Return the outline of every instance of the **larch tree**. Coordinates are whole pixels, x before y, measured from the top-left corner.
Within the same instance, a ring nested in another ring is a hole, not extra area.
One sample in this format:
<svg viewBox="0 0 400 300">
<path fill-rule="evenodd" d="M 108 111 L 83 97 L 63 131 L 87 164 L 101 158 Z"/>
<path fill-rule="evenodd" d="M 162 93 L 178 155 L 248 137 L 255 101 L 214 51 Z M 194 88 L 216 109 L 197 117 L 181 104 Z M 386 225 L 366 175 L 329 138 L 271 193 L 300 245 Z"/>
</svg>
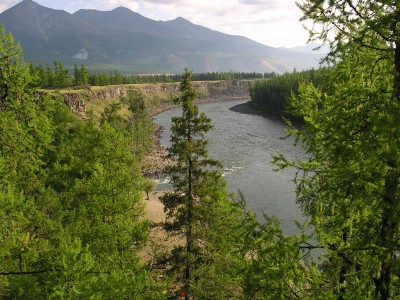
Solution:
<svg viewBox="0 0 400 300">
<path fill-rule="evenodd" d="M 148 222 L 143 219 L 143 205 L 141 198 L 143 180 L 140 170 L 140 161 L 133 149 L 125 127 L 121 128 L 119 120 L 113 116 L 113 110 L 103 116 L 101 124 L 97 124 L 90 118 L 86 122 L 74 117 L 61 98 L 42 95 L 30 87 L 32 83 L 27 65 L 22 62 L 20 46 L 14 44 L 12 37 L 0 25 L 0 298 L 5 299 L 156 299 L 163 298 L 146 268 L 138 256 L 138 251 L 146 242 Z"/>
<path fill-rule="evenodd" d="M 400 3 L 396 1 L 337 0 L 333 1 L 318 0 L 314 1 L 304 1 L 298 5 L 304 12 L 303 20 L 311 21 L 310 38 L 317 40 L 321 39 L 330 44 L 331 50 L 325 60 L 333 64 L 332 71 L 327 80 L 330 84 L 321 89 L 309 84 L 300 85 L 299 96 L 292 99 L 292 110 L 305 121 L 300 131 L 293 127 L 291 133 L 298 135 L 310 157 L 305 161 L 289 161 L 279 155 L 274 162 L 283 167 L 293 166 L 305 172 L 296 178 L 298 200 L 305 214 L 309 216 L 319 241 L 326 250 L 325 260 L 321 267 L 324 278 L 315 290 L 325 298 L 348 299 L 387 299 L 398 297 L 398 271 L 400 192 L 399 186 L 400 162 Z"/>
</svg>

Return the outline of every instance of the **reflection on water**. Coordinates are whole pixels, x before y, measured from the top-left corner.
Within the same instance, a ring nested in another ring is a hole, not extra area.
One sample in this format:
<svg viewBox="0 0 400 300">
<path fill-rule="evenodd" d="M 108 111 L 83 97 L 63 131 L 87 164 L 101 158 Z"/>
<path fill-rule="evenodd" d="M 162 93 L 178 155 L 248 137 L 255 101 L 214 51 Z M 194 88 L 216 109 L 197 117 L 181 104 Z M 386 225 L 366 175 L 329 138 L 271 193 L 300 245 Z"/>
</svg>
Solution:
<svg viewBox="0 0 400 300">
<path fill-rule="evenodd" d="M 244 114 L 233 111 L 230 108 L 249 100 L 233 100 L 235 101 L 218 102 L 199 105 L 200 110 L 204 111 L 207 116 L 211 118 L 214 126 L 213 130 L 206 135 L 209 142 L 208 147 L 209 156 L 220 161 L 224 165 L 222 172 L 227 181 L 229 190 L 233 192 L 242 191 L 249 208 L 261 218 L 263 212 L 269 215 L 276 215 L 281 222 L 285 233 L 289 234 L 297 232 L 293 220 L 303 220 L 300 210 L 295 202 L 295 196 L 293 179 L 295 174 L 291 171 L 275 172 L 275 167 L 271 163 L 272 155 L 278 151 L 289 157 L 300 156 L 304 155 L 300 148 L 293 146 L 293 139 L 282 139 L 285 135 L 285 124 L 278 120 L 257 115 Z M 154 121 L 165 128 L 162 137 L 162 144 L 168 148 L 170 136 L 170 122 L 171 116 L 180 115 L 180 109 L 176 108 L 162 113 L 154 117 Z M 159 184 L 158 189 L 164 189 L 168 187 L 168 178 L 161 178 Z"/>
</svg>

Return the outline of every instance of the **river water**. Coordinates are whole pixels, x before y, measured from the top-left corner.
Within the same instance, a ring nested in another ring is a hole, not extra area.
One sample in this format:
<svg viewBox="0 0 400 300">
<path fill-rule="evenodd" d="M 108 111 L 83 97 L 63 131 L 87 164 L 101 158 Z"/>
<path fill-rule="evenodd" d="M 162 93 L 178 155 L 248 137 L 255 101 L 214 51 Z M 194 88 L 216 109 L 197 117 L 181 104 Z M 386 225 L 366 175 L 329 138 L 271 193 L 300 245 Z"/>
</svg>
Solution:
<svg viewBox="0 0 400 300">
<path fill-rule="evenodd" d="M 298 232 L 293 220 L 301 221 L 304 219 L 298 206 L 295 201 L 295 186 L 293 182 L 294 172 L 289 170 L 275 172 L 276 167 L 271 164 L 272 156 L 278 151 L 289 157 L 299 156 L 303 158 L 304 154 L 300 148 L 293 145 L 293 139 L 282 139 L 285 135 L 285 124 L 279 120 L 262 116 L 235 112 L 231 108 L 244 103 L 249 100 L 233 100 L 229 101 L 200 104 L 199 109 L 212 119 L 213 128 L 206 136 L 209 142 L 208 149 L 209 157 L 220 161 L 224 165 L 223 174 L 228 184 L 228 190 L 234 192 L 241 191 L 245 198 L 247 206 L 257 214 L 258 218 L 262 221 L 262 214 L 273 215 L 280 220 L 284 233 L 291 234 Z M 181 114 L 180 108 L 175 108 L 159 114 L 154 117 L 154 122 L 164 127 L 161 143 L 165 147 L 169 147 L 171 117 Z M 158 188 L 163 189 L 167 188 L 168 177 L 160 180 Z"/>
</svg>

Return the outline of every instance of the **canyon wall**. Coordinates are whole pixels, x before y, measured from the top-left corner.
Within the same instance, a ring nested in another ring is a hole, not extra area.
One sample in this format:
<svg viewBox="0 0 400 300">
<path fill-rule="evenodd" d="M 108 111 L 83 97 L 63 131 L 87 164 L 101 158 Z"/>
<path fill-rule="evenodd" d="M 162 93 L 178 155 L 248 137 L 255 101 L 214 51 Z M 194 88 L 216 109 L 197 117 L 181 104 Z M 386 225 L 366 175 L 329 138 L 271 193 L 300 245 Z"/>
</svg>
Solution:
<svg viewBox="0 0 400 300">
<path fill-rule="evenodd" d="M 80 114 L 87 112 L 88 102 L 106 101 L 120 98 L 126 96 L 129 90 L 134 90 L 142 92 L 148 100 L 153 97 L 157 97 L 158 101 L 153 101 L 149 100 L 147 104 L 149 111 L 155 113 L 164 110 L 173 104 L 171 100 L 179 95 L 179 83 L 159 83 L 155 84 L 138 84 L 114 86 L 96 87 L 88 87 L 84 89 L 67 91 L 60 92 L 65 102 L 71 109 L 73 113 Z M 197 92 L 198 97 L 197 102 L 221 101 L 235 99 L 250 98 L 249 88 L 254 81 L 250 80 L 227 80 L 223 81 L 212 81 L 192 82 Z"/>
</svg>

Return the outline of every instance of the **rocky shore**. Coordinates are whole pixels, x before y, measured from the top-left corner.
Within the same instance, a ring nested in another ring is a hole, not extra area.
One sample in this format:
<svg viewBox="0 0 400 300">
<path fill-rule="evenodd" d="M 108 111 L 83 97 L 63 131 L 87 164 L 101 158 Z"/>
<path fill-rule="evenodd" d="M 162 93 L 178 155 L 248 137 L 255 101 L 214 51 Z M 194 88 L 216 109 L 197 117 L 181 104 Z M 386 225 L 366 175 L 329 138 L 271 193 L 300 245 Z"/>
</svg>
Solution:
<svg viewBox="0 0 400 300">
<path fill-rule="evenodd" d="M 154 128 L 154 133 L 152 137 L 153 141 L 154 141 L 154 145 L 152 149 L 145 157 L 142 162 L 143 175 L 147 177 L 158 177 L 166 172 L 167 169 L 175 164 L 174 160 L 167 157 L 167 153 L 166 149 L 162 146 L 160 142 L 161 136 L 163 130 L 162 126 L 156 125 L 158 124 L 153 124 Z"/>
</svg>

